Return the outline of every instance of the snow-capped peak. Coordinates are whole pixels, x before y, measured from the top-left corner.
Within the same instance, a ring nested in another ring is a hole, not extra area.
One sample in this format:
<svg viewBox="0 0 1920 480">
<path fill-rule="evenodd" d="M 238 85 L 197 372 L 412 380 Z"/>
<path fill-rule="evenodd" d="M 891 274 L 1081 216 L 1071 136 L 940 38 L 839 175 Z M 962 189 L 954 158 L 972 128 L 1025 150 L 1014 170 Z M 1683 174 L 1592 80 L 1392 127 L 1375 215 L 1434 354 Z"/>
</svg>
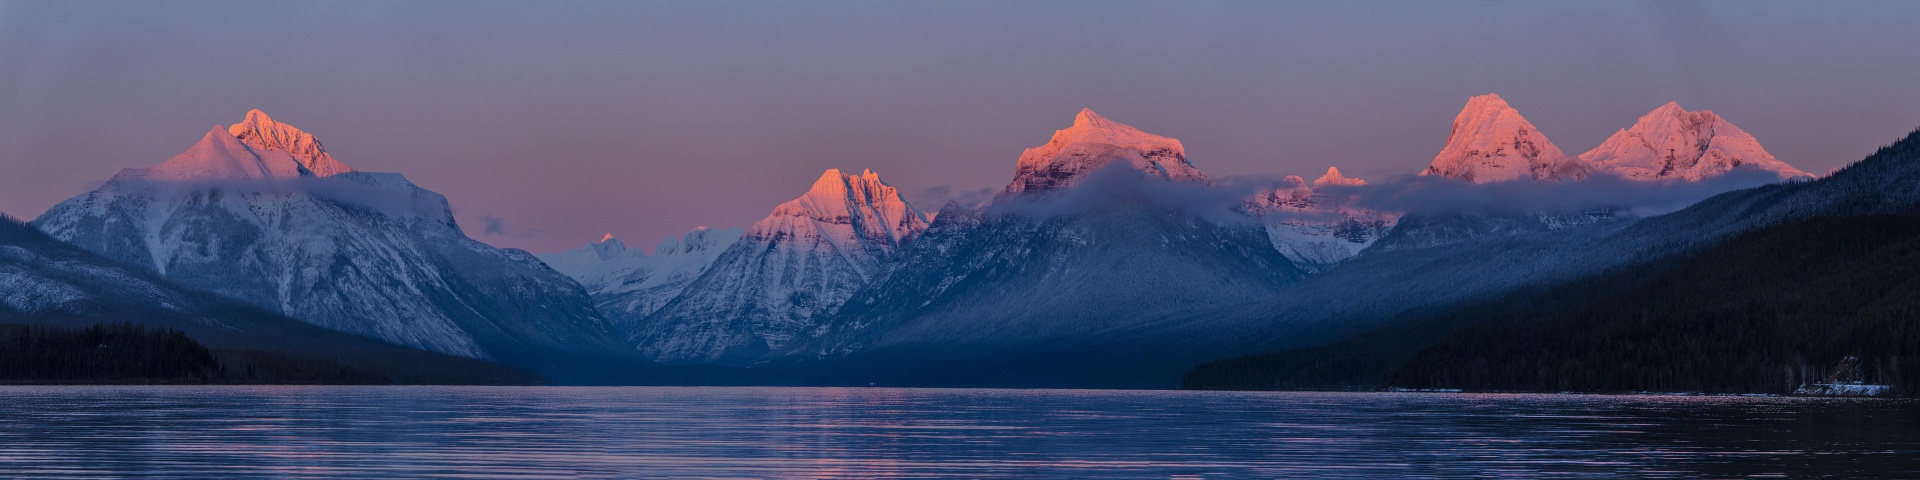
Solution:
<svg viewBox="0 0 1920 480">
<path fill-rule="evenodd" d="M 203 180 L 252 180 L 296 178 L 309 172 L 286 155 L 258 155 L 222 127 L 215 126 L 187 150 L 157 165 L 144 169 L 134 169 L 127 171 L 146 179 L 172 181 Z"/>
<path fill-rule="evenodd" d="M 1009 194 L 1054 190 L 1074 185 L 1085 175 L 1116 161 L 1124 161 L 1150 176 L 1173 180 L 1207 182 L 1208 178 L 1185 158 L 1184 148 L 1179 140 L 1147 133 L 1130 126 L 1109 120 L 1088 109 L 1082 109 L 1069 128 L 1057 131 L 1045 145 L 1025 150 L 1020 157 L 1015 178 L 1003 192 Z"/>
<path fill-rule="evenodd" d="M 248 110 L 243 122 L 231 126 L 227 132 L 256 151 L 283 152 L 291 156 L 305 168 L 317 176 L 323 177 L 353 171 L 350 167 L 334 160 L 314 136 L 290 125 L 275 121 L 259 109 Z"/>
<path fill-rule="evenodd" d="M 1546 181 L 1583 179 L 1588 175 L 1589 169 L 1583 162 L 1568 157 L 1496 93 L 1472 97 L 1455 119 L 1446 145 L 1421 175 L 1443 176 L 1478 183 L 1498 182 L 1525 178 Z"/>
<path fill-rule="evenodd" d="M 859 175 L 847 175 L 836 169 L 827 169 L 813 184 L 809 191 L 797 198 L 776 207 L 769 217 L 755 224 L 748 232 L 749 237 L 767 239 L 790 235 L 807 235 L 817 231 L 834 230 L 850 227 L 851 231 L 830 233 L 827 237 L 857 236 L 891 245 L 906 240 L 925 228 L 927 223 L 924 215 L 905 201 L 896 189 L 886 184 L 872 170 L 865 170 Z M 853 241 L 853 238 L 833 238 L 834 243 L 841 244 L 841 240 Z"/>
<path fill-rule="evenodd" d="M 1743 166 L 1772 172 L 1785 179 L 1810 175 L 1777 159 L 1763 149 L 1754 137 L 1709 110 L 1688 112 L 1676 102 L 1668 102 L 1638 119 L 1631 128 L 1618 131 L 1601 145 L 1579 157 L 1597 170 L 1634 180 L 1668 180 L 1697 181 L 1726 173 L 1734 168 Z"/>
<path fill-rule="evenodd" d="M 1364 180 L 1357 178 L 1350 178 L 1345 176 L 1335 167 L 1330 166 L 1325 174 L 1314 181 L 1313 185 L 1317 187 L 1327 185 L 1355 186 L 1366 185 Z"/>
<path fill-rule="evenodd" d="M 596 252 L 596 256 L 602 260 L 610 260 L 618 257 L 624 254 L 627 250 L 624 243 L 609 233 L 600 240 L 591 244 L 590 247 Z"/>
</svg>

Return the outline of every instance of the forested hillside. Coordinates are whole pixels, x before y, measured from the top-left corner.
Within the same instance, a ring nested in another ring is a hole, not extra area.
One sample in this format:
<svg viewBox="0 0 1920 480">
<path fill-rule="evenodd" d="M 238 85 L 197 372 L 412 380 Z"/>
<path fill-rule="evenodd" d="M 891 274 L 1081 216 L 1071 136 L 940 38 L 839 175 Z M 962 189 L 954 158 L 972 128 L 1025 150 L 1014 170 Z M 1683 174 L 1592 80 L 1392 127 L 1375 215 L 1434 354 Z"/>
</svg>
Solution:
<svg viewBox="0 0 1920 480">
<path fill-rule="evenodd" d="M 0 323 L 0 382 L 15 383 L 201 383 L 222 381 L 226 376 L 212 353 L 180 331 L 169 329 L 151 329 L 131 323 L 88 326 L 82 329 L 41 327 Z"/>
<path fill-rule="evenodd" d="M 1895 385 L 1907 393 L 1920 387 L 1920 371 L 1920 218 L 1880 215 L 1818 218 L 1760 229 L 1678 257 L 1621 269 L 1539 291 L 1517 293 L 1501 299 L 1438 312 L 1409 315 L 1394 327 L 1327 346 L 1216 362 L 1201 366 L 1185 378 L 1187 388 L 1451 388 L 1485 391 L 1678 391 L 1788 393 L 1803 382 L 1819 381 L 1846 356 L 1859 356 L 1866 381 Z"/>
</svg>

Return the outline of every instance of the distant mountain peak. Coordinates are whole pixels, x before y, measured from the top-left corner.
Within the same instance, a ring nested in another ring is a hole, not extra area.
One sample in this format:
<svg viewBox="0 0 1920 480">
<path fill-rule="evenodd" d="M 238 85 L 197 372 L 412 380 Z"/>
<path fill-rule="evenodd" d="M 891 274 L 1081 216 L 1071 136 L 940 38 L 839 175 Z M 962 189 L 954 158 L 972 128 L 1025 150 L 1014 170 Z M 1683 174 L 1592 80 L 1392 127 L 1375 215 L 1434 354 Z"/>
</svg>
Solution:
<svg viewBox="0 0 1920 480">
<path fill-rule="evenodd" d="M 661 256 L 700 252 L 726 247 L 743 234 L 741 229 L 736 228 L 718 231 L 706 226 L 698 226 L 679 238 L 669 237 L 665 239 L 656 247 L 655 256 Z"/>
<path fill-rule="evenodd" d="M 623 242 L 616 238 L 609 232 L 599 241 L 590 244 L 591 248 L 596 252 L 598 258 L 602 260 L 610 260 L 624 254 L 627 249 Z"/>
<path fill-rule="evenodd" d="M 1350 178 L 1345 176 L 1335 167 L 1330 166 L 1324 175 L 1313 181 L 1314 186 L 1332 185 L 1351 186 L 1367 185 L 1364 180 L 1357 178 Z"/>
<path fill-rule="evenodd" d="M 1123 161 L 1147 175 L 1170 180 L 1208 182 L 1208 178 L 1186 159 L 1183 145 L 1177 139 L 1151 134 L 1101 116 L 1090 109 L 1082 109 L 1069 128 L 1057 131 L 1045 145 L 1024 150 L 1019 160 L 1015 178 L 1002 193 L 1009 194 L 1055 190 L 1075 185 L 1086 175 L 1114 162 Z"/>
<path fill-rule="evenodd" d="M 1470 98 L 1455 119 L 1446 145 L 1421 175 L 1446 177 L 1477 183 L 1486 183 L 1525 179 L 1545 181 L 1574 180 L 1585 178 L 1590 170 L 1583 162 L 1568 157 L 1542 133 L 1501 97 L 1491 93 Z"/>
<path fill-rule="evenodd" d="M 227 132 L 256 151 L 282 152 L 291 156 L 303 167 L 317 176 L 323 177 L 353 171 L 353 169 L 333 159 L 314 136 L 290 125 L 276 121 L 260 110 L 254 109 L 247 112 L 244 120 L 228 128 Z"/>
<path fill-rule="evenodd" d="M 1784 179 L 1811 175 L 1779 160 L 1763 149 L 1755 138 L 1709 110 L 1688 112 L 1676 102 L 1668 102 L 1639 118 L 1632 127 L 1618 131 L 1599 146 L 1578 157 L 1596 169 L 1629 179 L 1646 181 L 1665 180 L 1697 181 L 1727 173 L 1737 167 L 1746 167 L 1771 172 Z"/>
</svg>

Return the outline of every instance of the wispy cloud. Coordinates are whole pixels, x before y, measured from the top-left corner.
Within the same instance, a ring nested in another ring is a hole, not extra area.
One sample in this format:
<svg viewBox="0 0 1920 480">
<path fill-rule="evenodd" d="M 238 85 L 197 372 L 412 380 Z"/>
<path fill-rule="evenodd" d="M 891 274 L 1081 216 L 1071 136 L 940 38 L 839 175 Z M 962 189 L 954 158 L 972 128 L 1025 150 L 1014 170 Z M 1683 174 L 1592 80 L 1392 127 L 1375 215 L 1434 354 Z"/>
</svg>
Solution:
<svg viewBox="0 0 1920 480">
<path fill-rule="evenodd" d="M 947 185 L 941 185 L 922 189 L 909 196 L 908 201 L 917 208 L 926 211 L 934 211 L 940 209 L 950 202 L 966 207 L 976 207 L 983 204 L 992 199 L 997 189 L 988 187 L 971 190 L 955 191 L 954 187 Z"/>
<path fill-rule="evenodd" d="M 1697 182 L 1643 182 L 1602 175 L 1576 182 L 1513 181 L 1487 184 L 1476 184 L 1443 178 L 1408 175 L 1387 178 L 1364 186 L 1317 186 L 1316 193 L 1340 199 L 1345 207 L 1387 212 L 1422 213 L 1510 211 L 1564 211 L 1600 207 L 1623 209 L 1643 217 L 1669 213 L 1722 193 L 1782 181 L 1774 173 L 1742 167 L 1729 173 Z M 1242 208 L 1247 200 L 1260 193 L 1299 185 L 1281 175 L 1258 175 L 1221 178 L 1210 185 L 1191 182 L 1175 182 L 1147 176 L 1124 165 L 1113 165 L 1087 175 L 1077 186 L 1061 191 L 996 200 L 987 211 L 1046 216 L 1078 214 L 1117 206 L 1148 205 L 1182 211 L 1220 224 L 1249 220 Z M 1333 215 L 1326 212 L 1286 213 L 1308 215 Z"/>
<path fill-rule="evenodd" d="M 1238 209 L 1247 199 L 1264 187 L 1263 183 L 1250 178 L 1245 181 L 1221 182 L 1210 185 L 1196 182 L 1171 181 L 1157 177 L 1150 177 L 1123 162 L 1115 162 L 1086 175 L 1075 185 L 1067 189 L 1037 194 L 1028 194 L 996 200 L 988 209 L 989 213 L 1014 213 L 1044 217 L 1083 214 L 1115 208 L 1154 207 L 1179 211 L 1219 223 L 1245 222 L 1252 219 Z"/>
<path fill-rule="evenodd" d="M 478 216 L 482 227 L 481 235 L 510 238 L 532 238 L 544 235 L 550 232 L 543 229 L 511 229 L 504 219 L 496 215 L 489 213 Z"/>
</svg>

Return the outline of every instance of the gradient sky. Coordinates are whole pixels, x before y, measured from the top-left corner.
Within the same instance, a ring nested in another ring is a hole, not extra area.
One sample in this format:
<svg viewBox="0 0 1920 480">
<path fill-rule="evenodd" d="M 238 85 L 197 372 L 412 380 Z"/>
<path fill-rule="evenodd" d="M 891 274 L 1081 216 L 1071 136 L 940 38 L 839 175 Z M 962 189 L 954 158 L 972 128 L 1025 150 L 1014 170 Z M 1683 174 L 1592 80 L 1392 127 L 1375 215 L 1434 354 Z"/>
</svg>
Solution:
<svg viewBox="0 0 1920 480">
<path fill-rule="evenodd" d="M 744 227 L 802 191 L 826 168 L 873 169 L 927 210 L 945 198 L 1005 186 L 1020 150 L 1041 144 L 1083 107 L 1154 133 L 1181 138 L 1195 164 L 1211 175 L 1317 174 L 1330 164 L 1361 178 L 1417 173 L 1443 145 L 1452 118 L 1469 95 L 1499 92 L 1569 154 L 1584 152 L 1666 100 L 1717 112 L 1756 136 L 1778 158 L 1816 174 L 1843 166 L 1920 125 L 1920 2 L 1852 3 L 1661 2 L 1155 3 L 1081 2 L 288 3 L 0 2 L 0 212 L 28 219 L 125 168 L 151 166 L 185 149 L 212 125 L 236 123 L 252 107 L 317 135 L 338 159 L 360 170 L 397 172 L 449 197 L 464 228 L 480 241 L 544 252 L 576 247 L 609 232 L 645 247 L 699 225 Z"/>
</svg>

